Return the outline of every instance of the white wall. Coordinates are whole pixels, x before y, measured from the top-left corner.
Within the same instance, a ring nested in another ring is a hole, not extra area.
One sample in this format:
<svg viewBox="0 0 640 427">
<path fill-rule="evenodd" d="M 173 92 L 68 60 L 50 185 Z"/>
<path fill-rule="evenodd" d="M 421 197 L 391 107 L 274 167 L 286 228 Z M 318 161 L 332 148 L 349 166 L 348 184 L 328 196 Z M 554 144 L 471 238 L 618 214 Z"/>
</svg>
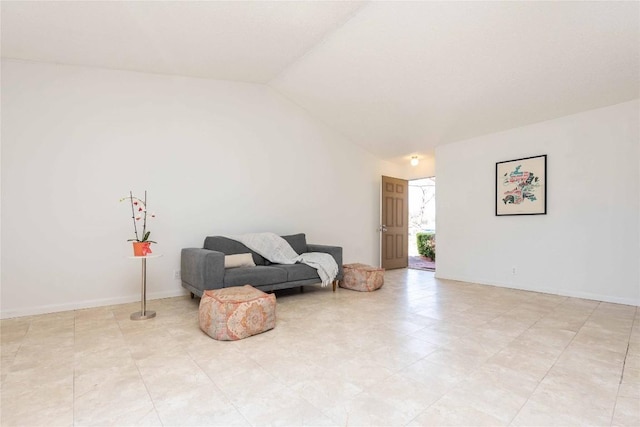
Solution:
<svg viewBox="0 0 640 427">
<path fill-rule="evenodd" d="M 149 209 L 158 215 L 150 224 L 155 251 L 164 257 L 148 261 L 148 291 L 150 299 L 183 294 L 180 283 L 172 277 L 178 268 L 181 247 L 200 247 L 206 235 L 267 231 L 286 233 L 306 232 L 308 242 L 343 245 L 345 262 L 378 263 L 379 253 L 378 238 L 380 175 L 397 173 L 396 167 L 381 161 L 309 118 L 307 114 L 266 86 L 16 61 L 2 61 L 2 248 L 1 317 L 9 317 L 139 300 L 139 261 L 128 259 L 133 231 L 127 204 L 117 202 L 131 190 L 140 196 L 146 188 L 149 195 Z"/>
<path fill-rule="evenodd" d="M 640 259 L 639 103 L 637 100 L 436 148 L 438 245 L 437 277 L 636 305 L 640 304 L 640 282 L 638 266 Z M 494 217 L 495 162 L 541 154 L 548 154 L 548 215 Z"/>
</svg>

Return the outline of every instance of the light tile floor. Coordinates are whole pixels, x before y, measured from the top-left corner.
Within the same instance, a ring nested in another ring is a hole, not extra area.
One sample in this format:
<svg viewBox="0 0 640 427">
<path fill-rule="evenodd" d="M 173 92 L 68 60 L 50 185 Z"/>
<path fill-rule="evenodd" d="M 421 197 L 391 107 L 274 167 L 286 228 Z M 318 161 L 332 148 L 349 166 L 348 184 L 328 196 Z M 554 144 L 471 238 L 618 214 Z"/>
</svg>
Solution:
<svg viewBox="0 0 640 427">
<path fill-rule="evenodd" d="M 372 293 L 309 287 L 302 294 L 295 289 L 278 295 L 276 329 L 241 341 L 219 343 L 199 331 L 197 320 L 198 299 L 183 297 L 150 301 L 148 307 L 159 314 L 155 319 L 135 322 L 128 319 L 138 303 L 5 320 L 1 321 L 1 426 L 132 425 L 288 425 L 339 426 L 390 425 L 510 425 L 517 426 L 640 425 L 640 313 L 636 307 L 434 279 L 432 272 L 416 270 L 387 271 L 385 287 Z"/>
</svg>

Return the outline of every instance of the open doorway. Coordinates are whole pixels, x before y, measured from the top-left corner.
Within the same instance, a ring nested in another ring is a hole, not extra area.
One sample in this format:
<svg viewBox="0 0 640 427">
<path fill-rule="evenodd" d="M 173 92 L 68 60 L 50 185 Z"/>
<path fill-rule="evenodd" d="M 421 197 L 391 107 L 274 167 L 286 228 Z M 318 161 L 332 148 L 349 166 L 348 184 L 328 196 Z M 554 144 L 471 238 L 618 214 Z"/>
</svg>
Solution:
<svg viewBox="0 0 640 427">
<path fill-rule="evenodd" d="M 436 181 L 434 176 L 429 178 L 418 179 L 409 181 L 409 230 L 408 242 L 409 268 L 428 270 L 434 271 L 436 267 L 435 242 L 436 222 L 435 213 L 435 187 Z"/>
</svg>

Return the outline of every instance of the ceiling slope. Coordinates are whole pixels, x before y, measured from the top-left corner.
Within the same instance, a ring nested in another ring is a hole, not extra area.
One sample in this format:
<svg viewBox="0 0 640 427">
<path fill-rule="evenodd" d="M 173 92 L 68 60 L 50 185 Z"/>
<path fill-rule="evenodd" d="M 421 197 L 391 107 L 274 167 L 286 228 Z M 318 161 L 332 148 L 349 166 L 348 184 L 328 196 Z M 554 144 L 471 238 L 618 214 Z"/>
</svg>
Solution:
<svg viewBox="0 0 640 427">
<path fill-rule="evenodd" d="M 597 1 L 591 2 L 479 2 L 426 1 L 422 2 L 270 1 L 1 1 L 2 57 L 47 62 L 268 84 L 330 126 L 383 159 L 404 161 L 412 154 L 430 154 L 434 146 L 639 98 L 640 2 Z"/>
<path fill-rule="evenodd" d="M 361 9 L 357 15 L 270 83 L 276 89 L 354 141 L 387 160 L 404 161 L 413 153 L 428 153 L 437 145 L 516 127 L 629 100 L 639 98 L 639 34 L 640 2 L 373 2 Z"/>
<path fill-rule="evenodd" d="M 263 83 L 269 81 L 352 15 L 364 3 L 351 1 L 331 2 L 194 1 L 1 1 L 2 57 L 58 63 L 238 81 Z"/>
</svg>

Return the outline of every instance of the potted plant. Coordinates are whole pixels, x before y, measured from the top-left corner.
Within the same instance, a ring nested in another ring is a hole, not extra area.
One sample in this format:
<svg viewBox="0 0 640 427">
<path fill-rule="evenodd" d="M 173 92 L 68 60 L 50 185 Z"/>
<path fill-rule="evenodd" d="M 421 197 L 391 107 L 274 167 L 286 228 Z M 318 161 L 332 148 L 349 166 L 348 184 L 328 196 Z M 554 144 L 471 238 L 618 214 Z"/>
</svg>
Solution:
<svg viewBox="0 0 640 427">
<path fill-rule="evenodd" d="M 132 191 L 130 191 L 130 195 L 119 200 L 121 202 L 125 200 L 130 201 L 135 238 L 126 240 L 133 242 L 134 256 L 145 256 L 148 254 L 152 253 L 150 246 L 151 243 L 156 243 L 155 241 L 149 240 L 150 235 L 150 231 L 147 230 L 147 217 L 148 213 L 147 208 L 147 192 L 145 191 L 143 199 L 133 196 Z M 138 229 L 138 221 L 142 221 L 142 230 L 140 235 Z M 156 214 L 150 213 L 149 217 L 154 218 Z"/>
</svg>

